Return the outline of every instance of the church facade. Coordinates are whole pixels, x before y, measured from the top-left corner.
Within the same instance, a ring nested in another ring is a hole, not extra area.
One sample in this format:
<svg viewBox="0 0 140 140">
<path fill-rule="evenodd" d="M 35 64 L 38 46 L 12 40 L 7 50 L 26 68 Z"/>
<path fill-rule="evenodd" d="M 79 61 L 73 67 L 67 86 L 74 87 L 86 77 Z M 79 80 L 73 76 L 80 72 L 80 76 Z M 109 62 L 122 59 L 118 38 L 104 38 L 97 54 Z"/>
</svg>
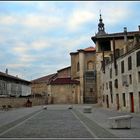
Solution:
<svg viewBox="0 0 140 140">
<path fill-rule="evenodd" d="M 94 47 L 90 47 L 88 48 L 77 50 L 77 52 L 72 52 L 70 53 L 71 57 L 71 75 L 72 79 L 75 79 L 79 81 L 80 83 L 80 97 L 81 103 L 97 103 L 96 85 L 96 51 Z"/>
</svg>

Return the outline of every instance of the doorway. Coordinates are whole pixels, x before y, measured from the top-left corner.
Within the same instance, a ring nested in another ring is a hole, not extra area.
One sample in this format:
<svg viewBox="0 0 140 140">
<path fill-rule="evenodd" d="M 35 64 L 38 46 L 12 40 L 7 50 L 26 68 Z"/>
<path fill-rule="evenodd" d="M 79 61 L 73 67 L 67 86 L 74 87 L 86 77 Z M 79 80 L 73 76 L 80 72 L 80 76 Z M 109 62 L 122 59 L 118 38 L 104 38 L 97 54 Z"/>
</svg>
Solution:
<svg viewBox="0 0 140 140">
<path fill-rule="evenodd" d="M 132 91 L 130 94 L 130 111 L 133 112 L 134 112 L 134 97 Z"/>
<path fill-rule="evenodd" d="M 120 107 L 119 102 L 119 94 L 116 94 L 116 101 L 117 109 L 118 111 Z"/>
<path fill-rule="evenodd" d="M 139 93 L 139 112 L 140 110 L 140 91 Z"/>
<path fill-rule="evenodd" d="M 108 95 L 106 95 L 106 98 L 107 108 L 109 108 L 109 102 Z"/>
</svg>

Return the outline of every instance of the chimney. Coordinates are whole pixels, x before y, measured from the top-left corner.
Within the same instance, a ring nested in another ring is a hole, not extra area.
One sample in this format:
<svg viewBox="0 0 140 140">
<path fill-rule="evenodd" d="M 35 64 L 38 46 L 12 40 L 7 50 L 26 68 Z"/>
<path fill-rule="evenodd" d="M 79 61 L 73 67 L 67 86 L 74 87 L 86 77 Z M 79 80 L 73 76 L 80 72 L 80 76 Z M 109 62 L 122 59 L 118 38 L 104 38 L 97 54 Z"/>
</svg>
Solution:
<svg viewBox="0 0 140 140">
<path fill-rule="evenodd" d="M 6 67 L 5 73 L 8 74 L 8 69 Z"/>
<path fill-rule="evenodd" d="M 138 28 L 140 32 L 140 24 L 138 27 Z"/>
<path fill-rule="evenodd" d="M 124 42 L 127 42 L 127 27 L 124 27 Z"/>
</svg>

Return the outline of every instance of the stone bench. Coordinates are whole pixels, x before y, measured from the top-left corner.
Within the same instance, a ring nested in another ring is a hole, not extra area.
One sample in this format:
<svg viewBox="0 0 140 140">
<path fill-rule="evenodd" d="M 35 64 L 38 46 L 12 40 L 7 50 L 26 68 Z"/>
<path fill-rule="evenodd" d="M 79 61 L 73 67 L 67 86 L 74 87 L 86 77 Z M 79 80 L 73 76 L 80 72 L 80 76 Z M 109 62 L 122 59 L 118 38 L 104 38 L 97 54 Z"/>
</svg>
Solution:
<svg viewBox="0 0 140 140">
<path fill-rule="evenodd" d="M 91 113 L 92 111 L 92 107 L 90 106 L 86 106 L 83 108 L 83 112 L 86 113 Z"/>
<path fill-rule="evenodd" d="M 68 109 L 72 109 L 73 107 L 74 106 L 70 105 L 69 104 Z"/>
<path fill-rule="evenodd" d="M 47 106 L 45 104 L 43 107 L 44 110 L 47 110 Z"/>
<path fill-rule="evenodd" d="M 130 115 L 124 115 L 122 116 L 111 117 L 110 116 L 109 121 L 110 128 L 120 129 L 124 128 L 123 129 L 127 128 L 125 129 L 130 129 L 131 127 L 131 119 L 134 118 Z"/>
</svg>

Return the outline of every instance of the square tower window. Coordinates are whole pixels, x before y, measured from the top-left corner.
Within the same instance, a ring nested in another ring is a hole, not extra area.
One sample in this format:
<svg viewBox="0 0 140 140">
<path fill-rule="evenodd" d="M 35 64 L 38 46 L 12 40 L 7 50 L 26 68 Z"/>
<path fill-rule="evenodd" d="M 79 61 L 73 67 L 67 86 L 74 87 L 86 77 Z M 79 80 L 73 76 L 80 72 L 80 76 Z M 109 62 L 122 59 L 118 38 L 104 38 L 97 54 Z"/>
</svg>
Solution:
<svg viewBox="0 0 140 140">
<path fill-rule="evenodd" d="M 110 40 L 103 40 L 105 41 L 100 41 L 99 44 L 99 51 L 111 51 L 111 49 Z"/>
</svg>

